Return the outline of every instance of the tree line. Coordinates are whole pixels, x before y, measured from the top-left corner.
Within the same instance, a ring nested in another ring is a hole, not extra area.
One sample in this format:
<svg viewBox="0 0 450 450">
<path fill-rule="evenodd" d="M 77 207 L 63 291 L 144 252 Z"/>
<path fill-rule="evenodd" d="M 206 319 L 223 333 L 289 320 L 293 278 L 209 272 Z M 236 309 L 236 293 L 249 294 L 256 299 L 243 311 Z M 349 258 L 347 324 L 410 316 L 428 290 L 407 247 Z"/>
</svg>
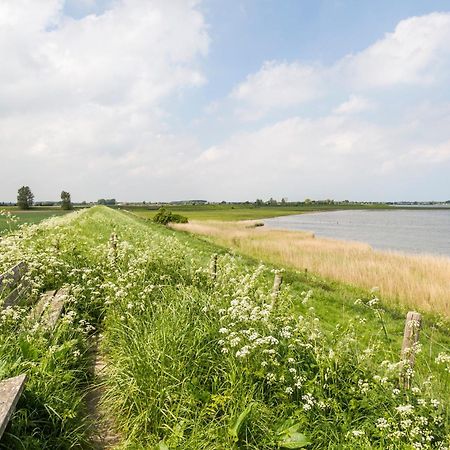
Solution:
<svg viewBox="0 0 450 450">
<path fill-rule="evenodd" d="M 29 209 L 33 206 L 34 202 L 34 195 L 31 190 L 29 186 L 23 186 L 18 189 L 17 201 L 17 205 L 19 209 L 25 210 Z M 69 210 L 73 209 L 73 205 L 71 199 L 71 194 L 68 192 L 63 190 L 60 195 L 61 199 L 60 205 L 63 210 Z"/>
</svg>

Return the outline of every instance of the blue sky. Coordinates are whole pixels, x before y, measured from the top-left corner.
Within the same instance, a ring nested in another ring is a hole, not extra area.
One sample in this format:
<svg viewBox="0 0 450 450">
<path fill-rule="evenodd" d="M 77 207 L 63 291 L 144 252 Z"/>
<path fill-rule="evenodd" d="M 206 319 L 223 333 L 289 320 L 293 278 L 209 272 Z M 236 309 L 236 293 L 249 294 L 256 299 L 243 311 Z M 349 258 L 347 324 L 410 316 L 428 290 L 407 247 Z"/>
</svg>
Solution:
<svg viewBox="0 0 450 450">
<path fill-rule="evenodd" d="M 373 1 L 175 0 L 43 0 L 39 2 L 6 0 L 0 6 L 0 53 L 6 68 L 0 75 L 0 189 L 2 200 L 14 200 L 18 185 L 29 184 L 39 199 L 56 198 L 62 189 L 69 190 L 76 201 L 110 197 L 126 200 L 167 200 L 191 198 L 242 200 L 273 197 L 300 200 L 307 197 L 364 200 L 447 200 L 450 196 L 450 35 L 450 4 L 443 1 Z"/>
</svg>

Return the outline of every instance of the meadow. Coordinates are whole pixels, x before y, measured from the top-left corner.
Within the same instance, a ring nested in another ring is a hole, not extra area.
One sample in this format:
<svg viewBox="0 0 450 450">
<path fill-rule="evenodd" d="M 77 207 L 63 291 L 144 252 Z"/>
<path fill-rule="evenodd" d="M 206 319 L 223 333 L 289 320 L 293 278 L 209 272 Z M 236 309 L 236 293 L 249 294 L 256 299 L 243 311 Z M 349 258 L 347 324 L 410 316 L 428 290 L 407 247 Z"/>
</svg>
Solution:
<svg viewBox="0 0 450 450">
<path fill-rule="evenodd" d="M 0 235 L 13 231 L 20 225 L 27 223 L 28 224 L 33 224 L 41 222 L 41 221 L 50 217 L 63 215 L 68 213 L 68 211 L 64 211 L 57 207 L 53 208 L 35 207 L 25 211 L 18 210 L 14 207 L 4 207 L 0 206 Z"/>
<path fill-rule="evenodd" d="M 101 382 L 102 400 L 99 406 L 112 420 L 109 424 L 119 436 L 118 449 L 296 449 L 446 449 L 450 442 L 450 339 L 448 322 L 424 313 L 420 344 L 413 349 L 417 362 L 413 368 L 399 358 L 404 322 L 404 312 L 386 304 L 378 292 L 326 280 L 310 272 L 284 271 L 280 294 L 272 295 L 273 276 L 280 269 L 184 232 L 171 230 L 130 214 L 99 206 L 26 227 L 0 240 L 0 273 L 20 261 L 27 261 L 32 293 L 25 303 L 0 312 L 0 379 L 26 372 L 29 378 L 15 414 L 0 444 L 0 448 L 95 448 L 92 437 L 100 424 L 93 424 L 86 397 L 100 382 L 91 374 L 95 352 L 99 352 L 106 362 L 105 375 Z M 64 315 L 53 332 L 30 320 L 30 309 L 42 291 L 63 286 L 71 290 Z M 412 389 L 405 389 L 398 377 L 411 377 Z M 216 268 L 210 264 L 218 255 Z"/>
<path fill-rule="evenodd" d="M 328 211 L 344 209 L 390 209 L 394 207 L 383 204 L 369 204 L 365 205 L 357 204 L 315 204 L 294 206 L 288 205 L 284 206 L 280 205 L 272 206 L 256 206 L 252 204 L 241 203 L 243 204 L 227 204 L 171 205 L 164 205 L 164 208 L 177 214 L 181 214 L 191 220 L 198 220 L 202 221 L 206 220 L 229 221 L 253 220 L 305 213 L 307 212 Z M 124 206 L 119 208 L 132 212 L 142 218 L 151 219 L 156 215 L 158 207 L 132 206 Z"/>
</svg>

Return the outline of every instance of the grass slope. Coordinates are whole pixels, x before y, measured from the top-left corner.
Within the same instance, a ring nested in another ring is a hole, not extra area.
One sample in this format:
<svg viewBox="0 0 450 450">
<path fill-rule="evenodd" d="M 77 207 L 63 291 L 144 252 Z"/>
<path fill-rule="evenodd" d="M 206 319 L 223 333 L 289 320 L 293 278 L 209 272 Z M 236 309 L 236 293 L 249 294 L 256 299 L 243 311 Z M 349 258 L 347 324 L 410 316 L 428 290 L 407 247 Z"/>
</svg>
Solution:
<svg viewBox="0 0 450 450">
<path fill-rule="evenodd" d="M 412 391 L 398 389 L 398 357 L 404 321 L 403 314 L 380 305 L 371 293 L 339 283 L 331 283 L 313 275 L 285 272 L 282 291 L 275 302 L 270 293 L 273 280 L 272 268 L 191 235 L 152 224 L 130 215 L 99 206 L 83 212 L 52 220 L 24 231 L 23 238 L 12 236 L 0 241 L 0 272 L 19 260 L 26 260 L 31 268 L 30 278 L 35 298 L 41 290 L 67 284 L 72 288 L 68 309 L 55 334 L 50 334 L 28 319 L 29 303 L 0 316 L 0 366 L 2 378 L 27 371 L 30 378 L 10 428 L 0 444 L 0 448 L 91 448 L 83 394 L 90 388 L 89 355 L 90 335 L 103 332 L 102 352 L 109 363 L 104 401 L 124 439 L 121 448 L 190 449 L 259 449 L 288 448 L 373 449 L 436 448 L 448 439 L 449 362 L 450 338 L 445 324 L 437 324 L 430 315 L 424 318 L 422 353 L 418 353 Z M 208 268 L 212 253 L 219 253 L 217 279 L 212 280 Z M 113 246 L 109 240 L 113 230 L 119 238 Z"/>
</svg>

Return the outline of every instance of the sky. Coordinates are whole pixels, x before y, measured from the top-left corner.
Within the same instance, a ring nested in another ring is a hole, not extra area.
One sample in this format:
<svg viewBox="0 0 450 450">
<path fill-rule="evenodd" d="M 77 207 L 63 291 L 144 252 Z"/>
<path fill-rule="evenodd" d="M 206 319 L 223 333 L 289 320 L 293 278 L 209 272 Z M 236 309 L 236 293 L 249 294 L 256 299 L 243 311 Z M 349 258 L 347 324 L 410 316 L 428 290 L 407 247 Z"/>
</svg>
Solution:
<svg viewBox="0 0 450 450">
<path fill-rule="evenodd" d="M 114 198 L 120 201 L 165 201 L 191 199 L 238 201 L 274 198 L 295 201 L 307 198 L 363 201 L 450 200 L 450 2 L 433 0 L 202 0 L 0 0 L 0 201 L 15 201 L 19 186 L 29 185 L 38 200 L 57 200 L 62 189 L 70 192 L 74 201 Z"/>
</svg>

